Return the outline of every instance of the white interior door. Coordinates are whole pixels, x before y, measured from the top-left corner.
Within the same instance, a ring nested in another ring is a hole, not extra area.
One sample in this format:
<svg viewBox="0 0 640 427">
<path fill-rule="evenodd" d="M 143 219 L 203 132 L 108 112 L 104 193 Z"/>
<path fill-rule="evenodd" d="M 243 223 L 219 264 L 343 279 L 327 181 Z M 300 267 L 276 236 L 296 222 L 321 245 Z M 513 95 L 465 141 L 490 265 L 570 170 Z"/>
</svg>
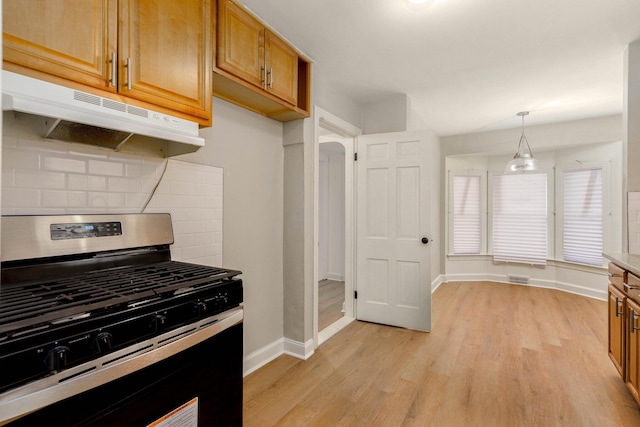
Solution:
<svg viewBox="0 0 640 427">
<path fill-rule="evenodd" d="M 430 223 L 429 150 L 426 136 L 419 132 L 402 132 L 395 133 L 359 136 L 357 140 L 357 260 L 356 279 L 357 283 L 356 318 L 362 320 L 426 331 L 431 329 L 430 245 L 422 242 L 424 237 L 428 239 L 434 230 L 429 230 Z"/>
</svg>

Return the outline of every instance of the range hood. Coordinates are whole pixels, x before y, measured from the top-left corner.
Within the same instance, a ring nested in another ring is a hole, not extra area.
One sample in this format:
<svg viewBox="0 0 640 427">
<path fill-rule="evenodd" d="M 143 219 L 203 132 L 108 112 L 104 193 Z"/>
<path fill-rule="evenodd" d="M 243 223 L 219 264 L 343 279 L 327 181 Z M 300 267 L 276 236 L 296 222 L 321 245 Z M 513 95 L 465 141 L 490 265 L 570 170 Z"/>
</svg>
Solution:
<svg viewBox="0 0 640 427">
<path fill-rule="evenodd" d="M 204 145 L 204 139 L 199 136 L 199 127 L 198 123 L 69 88 L 3 70 L 2 75 L 2 108 L 6 111 L 11 110 L 46 118 L 41 137 L 63 141 L 90 144 L 110 148 L 118 151 L 136 143 L 161 145 L 165 156 L 192 152 Z"/>
</svg>

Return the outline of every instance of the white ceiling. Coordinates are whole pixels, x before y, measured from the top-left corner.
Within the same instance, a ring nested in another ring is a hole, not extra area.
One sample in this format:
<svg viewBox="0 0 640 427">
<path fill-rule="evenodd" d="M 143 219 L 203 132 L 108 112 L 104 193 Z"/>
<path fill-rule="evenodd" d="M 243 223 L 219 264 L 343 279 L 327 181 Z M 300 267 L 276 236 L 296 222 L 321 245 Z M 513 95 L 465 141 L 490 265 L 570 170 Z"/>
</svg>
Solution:
<svg viewBox="0 0 640 427">
<path fill-rule="evenodd" d="M 521 119 L 515 115 L 520 111 L 532 111 L 526 120 L 527 125 L 622 113 L 623 94 L 623 53 L 626 45 L 640 37 L 640 0 L 435 0 L 427 9 L 413 10 L 402 0 L 240 0 L 251 10 L 292 43 L 315 63 L 313 71 L 337 89 L 362 104 L 379 101 L 398 94 L 408 94 L 415 112 L 440 136 L 520 126 Z"/>
</svg>

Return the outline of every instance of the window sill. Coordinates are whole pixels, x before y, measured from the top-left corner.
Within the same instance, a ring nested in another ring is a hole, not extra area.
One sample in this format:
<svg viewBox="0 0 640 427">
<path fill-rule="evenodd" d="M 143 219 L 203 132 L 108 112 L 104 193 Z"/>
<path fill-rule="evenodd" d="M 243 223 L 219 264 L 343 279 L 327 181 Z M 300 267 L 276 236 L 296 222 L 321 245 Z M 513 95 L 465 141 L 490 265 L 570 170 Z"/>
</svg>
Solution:
<svg viewBox="0 0 640 427">
<path fill-rule="evenodd" d="M 607 266 L 596 266 L 552 259 L 547 259 L 546 267 L 558 267 L 573 270 L 593 273 L 606 275 L 607 271 Z M 493 262 L 493 255 L 487 254 L 447 254 L 446 256 L 448 261 L 457 262 L 472 261 L 476 262 L 483 261 Z M 518 263 L 498 263 L 501 264 L 520 264 Z M 525 266 L 530 264 L 521 264 Z M 544 266 L 538 266 L 544 268 Z"/>
</svg>

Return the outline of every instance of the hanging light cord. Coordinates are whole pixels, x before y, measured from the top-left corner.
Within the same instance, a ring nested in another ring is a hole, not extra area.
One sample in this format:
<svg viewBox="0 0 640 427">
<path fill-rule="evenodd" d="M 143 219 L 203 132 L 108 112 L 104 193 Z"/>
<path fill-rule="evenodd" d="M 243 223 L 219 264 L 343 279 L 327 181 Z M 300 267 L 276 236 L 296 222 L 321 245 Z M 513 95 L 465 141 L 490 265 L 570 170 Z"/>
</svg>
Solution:
<svg viewBox="0 0 640 427">
<path fill-rule="evenodd" d="M 521 153 L 521 149 L 523 141 L 525 142 L 528 152 L 531 157 L 533 157 L 533 154 L 527 139 L 525 135 L 525 132 L 524 117 L 530 113 L 528 112 L 521 112 L 516 115 L 523 117 L 522 118 L 522 132 L 518 147 L 517 152 L 514 157 L 514 158 L 519 157 Z"/>
</svg>

